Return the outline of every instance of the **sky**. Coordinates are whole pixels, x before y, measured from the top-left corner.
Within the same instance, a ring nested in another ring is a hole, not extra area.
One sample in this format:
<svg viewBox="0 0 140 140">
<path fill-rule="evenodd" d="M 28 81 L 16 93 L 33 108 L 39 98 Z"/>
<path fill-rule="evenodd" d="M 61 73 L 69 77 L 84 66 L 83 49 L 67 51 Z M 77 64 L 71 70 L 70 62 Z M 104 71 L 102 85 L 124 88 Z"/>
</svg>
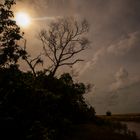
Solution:
<svg viewBox="0 0 140 140">
<path fill-rule="evenodd" d="M 76 16 L 83 18 L 86 18 L 90 25 L 90 29 L 88 37 L 91 43 L 89 47 L 85 52 L 81 54 L 81 58 L 85 58 L 85 62 L 79 63 L 73 67 L 78 75 L 77 80 L 94 85 L 91 92 L 85 96 L 86 100 L 89 104 L 93 105 L 95 109 L 97 114 L 105 114 L 105 112 L 109 110 L 113 113 L 136 113 L 140 112 L 140 48 L 140 0 L 17 0 L 17 6 L 14 8 L 17 10 L 24 10 L 30 13 L 31 16 L 35 18 L 47 17 Z M 36 55 L 40 50 L 40 43 L 37 38 L 37 34 L 40 29 L 51 21 L 47 20 L 45 21 L 35 21 L 30 28 L 24 29 L 27 38 L 28 46 L 29 51 Z M 26 66 L 22 65 L 26 70 Z"/>
</svg>

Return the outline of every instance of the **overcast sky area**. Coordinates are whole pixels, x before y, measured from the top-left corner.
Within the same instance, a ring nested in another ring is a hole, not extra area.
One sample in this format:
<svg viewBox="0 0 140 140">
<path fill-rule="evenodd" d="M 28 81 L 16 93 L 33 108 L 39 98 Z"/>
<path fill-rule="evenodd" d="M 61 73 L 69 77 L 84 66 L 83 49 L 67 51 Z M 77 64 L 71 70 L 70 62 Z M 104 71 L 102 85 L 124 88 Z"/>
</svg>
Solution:
<svg viewBox="0 0 140 140">
<path fill-rule="evenodd" d="M 140 47 L 140 0 L 18 0 L 17 3 L 16 9 L 29 11 L 30 15 L 35 18 L 48 17 L 71 16 L 75 16 L 87 19 L 90 25 L 89 38 L 91 42 L 90 47 L 80 56 L 86 60 L 74 66 L 74 70 L 80 75 L 76 78 L 82 82 L 94 84 L 94 87 L 90 93 L 86 95 L 86 101 L 95 107 L 97 114 L 105 114 L 105 112 L 109 110 L 113 113 L 134 113 L 140 112 Z M 39 52 L 40 48 L 40 43 L 35 39 L 38 31 L 48 22 L 50 22 L 49 19 L 45 21 L 34 21 L 32 28 L 26 29 L 24 30 L 26 35 L 29 40 L 27 40 L 29 45 L 28 49 L 35 54 Z"/>
</svg>

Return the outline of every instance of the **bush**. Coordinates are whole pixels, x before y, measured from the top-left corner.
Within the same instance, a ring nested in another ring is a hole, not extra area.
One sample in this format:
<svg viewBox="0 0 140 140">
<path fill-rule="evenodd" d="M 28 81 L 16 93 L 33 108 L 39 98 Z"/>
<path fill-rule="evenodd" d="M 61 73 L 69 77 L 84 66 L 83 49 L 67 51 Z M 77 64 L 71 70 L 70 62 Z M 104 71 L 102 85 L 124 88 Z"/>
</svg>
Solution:
<svg viewBox="0 0 140 140">
<path fill-rule="evenodd" d="M 111 111 L 107 111 L 106 114 L 106 116 L 111 116 L 112 115 Z"/>
</svg>

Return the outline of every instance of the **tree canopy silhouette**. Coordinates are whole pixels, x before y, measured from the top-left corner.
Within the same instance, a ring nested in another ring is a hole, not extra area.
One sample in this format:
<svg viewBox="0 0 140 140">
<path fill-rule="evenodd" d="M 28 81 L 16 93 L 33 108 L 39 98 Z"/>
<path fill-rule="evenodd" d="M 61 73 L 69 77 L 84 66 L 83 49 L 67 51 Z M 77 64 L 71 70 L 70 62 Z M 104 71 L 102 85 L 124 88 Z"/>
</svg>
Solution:
<svg viewBox="0 0 140 140">
<path fill-rule="evenodd" d="M 0 66 L 4 67 L 8 67 L 12 64 L 16 64 L 18 60 L 23 54 L 22 48 L 20 46 L 17 42 L 18 41 L 22 38 L 22 33 L 21 35 L 20 29 L 17 25 L 15 21 L 13 19 L 14 16 L 12 11 L 11 10 L 11 6 L 16 3 L 15 2 L 14 0 L 5 0 L 4 4 L 0 4 Z"/>
</svg>

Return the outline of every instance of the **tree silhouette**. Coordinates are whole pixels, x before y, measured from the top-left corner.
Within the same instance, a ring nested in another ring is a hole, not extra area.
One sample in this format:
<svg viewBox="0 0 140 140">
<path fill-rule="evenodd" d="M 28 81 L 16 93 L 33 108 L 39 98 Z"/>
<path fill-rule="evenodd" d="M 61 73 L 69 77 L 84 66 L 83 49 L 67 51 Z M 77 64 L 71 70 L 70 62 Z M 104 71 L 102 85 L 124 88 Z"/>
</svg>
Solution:
<svg viewBox="0 0 140 140">
<path fill-rule="evenodd" d="M 13 19 L 14 16 L 11 10 L 11 6 L 16 3 L 14 1 L 5 0 L 5 3 L 0 5 L 0 124 L 0 128 L 3 129 L 3 135 L 5 132 L 9 135 L 4 135 L 5 139 L 9 139 L 10 137 L 16 139 L 37 139 L 42 140 L 47 138 L 52 139 L 56 139 L 62 135 L 67 127 L 72 123 L 76 122 L 80 116 L 80 121 L 85 120 L 89 109 L 84 100 L 83 95 L 85 92 L 86 87 L 81 83 L 74 83 L 71 76 L 68 74 L 63 74 L 59 79 L 54 77 L 55 73 L 59 66 L 64 65 L 71 65 L 81 60 L 77 59 L 73 62 L 65 62 L 86 48 L 88 42 L 85 38 L 81 38 L 82 34 L 88 30 L 88 27 L 86 21 L 83 21 L 80 28 L 77 22 L 74 22 L 74 24 L 69 24 L 68 20 L 60 20 L 58 23 L 64 22 L 67 29 L 63 30 L 63 35 L 52 28 L 58 27 L 51 24 L 52 33 L 50 33 L 50 39 L 53 39 L 54 34 L 57 40 L 62 37 L 61 41 L 61 46 L 56 46 L 56 48 L 53 48 L 55 52 L 57 66 L 53 62 L 52 76 L 48 75 L 43 71 L 36 73 L 35 68 L 38 64 L 43 62 L 40 58 L 41 54 L 34 58 L 30 57 L 26 50 L 26 40 L 24 40 L 19 28 L 16 23 Z M 17 63 L 20 57 L 25 60 L 31 69 L 32 73 L 19 70 Z M 24 42 L 23 48 L 17 43 L 22 38 Z M 45 45 L 44 50 L 47 57 L 48 51 L 45 51 Z M 62 26 L 59 26 L 58 31 L 62 31 L 59 28 Z M 74 27 L 75 30 L 69 30 Z M 51 40 L 48 42 L 52 43 Z M 50 44 L 51 46 L 54 44 Z"/>
<path fill-rule="evenodd" d="M 53 77 L 60 66 L 69 65 L 71 66 L 80 61 L 84 61 L 82 59 L 78 59 L 76 58 L 77 54 L 78 54 L 83 51 L 87 48 L 89 42 L 87 38 L 86 37 L 86 33 L 88 32 L 89 26 L 86 20 L 84 20 L 81 22 L 80 23 L 73 18 L 62 18 L 51 23 L 48 30 L 46 29 L 42 29 L 39 34 L 39 38 L 41 41 L 43 45 L 43 48 L 45 56 L 49 59 L 51 64 L 49 68 Z"/>
<path fill-rule="evenodd" d="M 13 64 L 16 64 L 18 60 L 22 55 L 24 53 L 21 53 L 22 49 L 18 44 L 17 42 L 22 38 L 23 34 L 21 34 L 20 29 L 17 25 L 15 21 L 13 20 L 14 16 L 12 11 L 11 10 L 11 6 L 16 3 L 15 2 L 14 0 L 5 0 L 4 4 L 0 4 L 0 66 L 3 67 L 8 67 Z"/>
</svg>

